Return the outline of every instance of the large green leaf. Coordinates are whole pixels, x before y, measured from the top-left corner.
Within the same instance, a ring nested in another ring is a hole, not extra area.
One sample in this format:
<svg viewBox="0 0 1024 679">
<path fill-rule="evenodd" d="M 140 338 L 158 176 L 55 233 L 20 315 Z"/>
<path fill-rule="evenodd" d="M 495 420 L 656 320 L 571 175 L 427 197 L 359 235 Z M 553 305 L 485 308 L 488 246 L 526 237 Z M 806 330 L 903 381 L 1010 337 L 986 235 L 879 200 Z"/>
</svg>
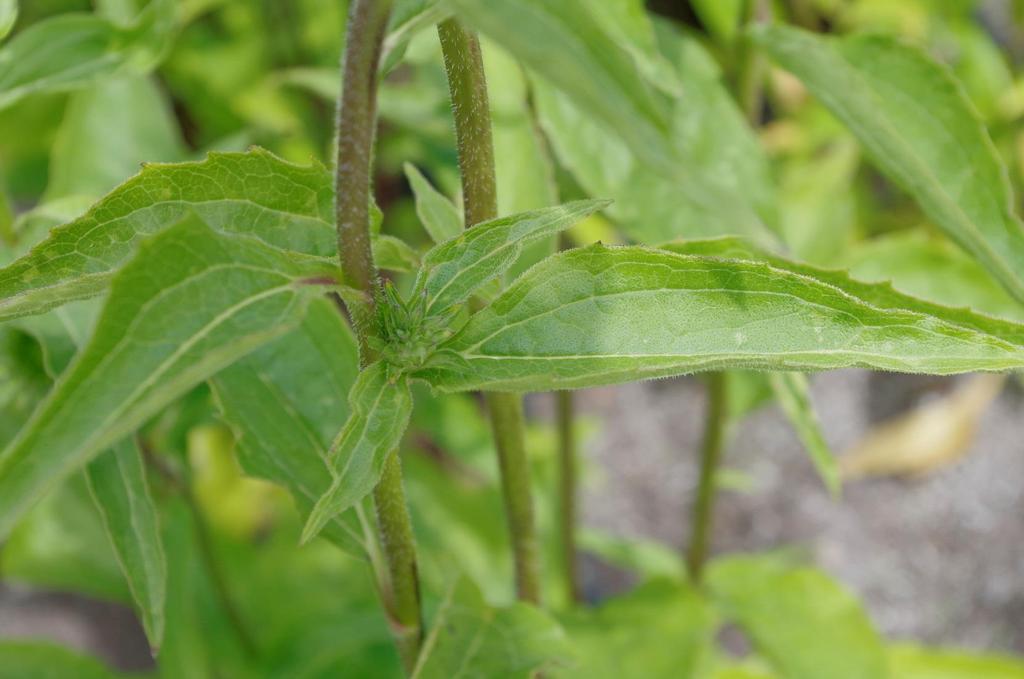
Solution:
<svg viewBox="0 0 1024 679">
<path fill-rule="evenodd" d="M 122 72 L 145 72 L 157 63 L 169 45 L 174 19 L 174 3 L 167 0 L 154 0 L 131 26 L 125 27 L 96 16 L 85 14 L 65 14 L 37 23 L 20 32 L 0 50 L 0 110 L 31 94 L 72 90 L 90 84 L 100 78 Z"/>
<path fill-rule="evenodd" d="M 114 679 L 117 675 L 105 667 L 97 660 L 61 646 L 47 642 L 6 640 L 0 643 L 0 672 L 6 677 L 21 679 L 56 679 L 60 677 L 74 677 L 78 679 Z"/>
<path fill-rule="evenodd" d="M 648 243 L 683 236 L 695 237 L 739 233 L 769 241 L 773 240 L 764 227 L 774 221 L 774 192 L 763 151 L 723 83 L 715 61 L 697 41 L 668 29 L 661 32 L 663 48 L 672 67 L 672 80 L 683 93 L 671 99 L 672 132 L 661 144 L 675 150 L 676 159 L 670 171 L 653 164 L 621 137 L 618 128 L 609 128 L 566 89 L 561 90 L 538 78 L 534 88 L 538 117 L 558 158 L 589 194 L 615 199 L 608 212 L 631 238 Z"/>
<path fill-rule="evenodd" d="M 565 663 L 571 655 L 569 644 L 562 629 L 552 618 L 532 605 L 518 602 L 504 608 L 494 608 L 487 605 L 477 588 L 465 578 L 459 578 L 452 584 L 438 608 L 413 673 L 413 679 L 447 679 L 451 677 L 501 677 L 511 679 L 533 677 L 538 669 Z"/>
<path fill-rule="evenodd" d="M 177 161 L 185 159 L 185 153 L 170 106 L 157 85 L 149 78 L 138 76 L 125 76 L 104 80 L 71 96 L 65 116 L 51 150 L 50 177 L 44 200 L 51 200 L 74 195 L 101 196 L 137 172 L 142 161 Z"/>
<path fill-rule="evenodd" d="M 576 665 L 565 671 L 554 672 L 552 676 L 601 679 L 627 676 L 660 677 L 694 677 L 711 651 L 716 620 L 713 610 L 693 588 L 665 579 L 650 582 L 623 596 L 611 599 L 595 609 L 570 613 L 563 617 L 563 623 L 578 651 Z"/>
<path fill-rule="evenodd" d="M 412 399 L 405 376 L 390 376 L 388 367 L 379 362 L 361 371 L 353 386 L 349 397 L 350 417 L 331 446 L 326 459 L 331 470 L 332 482 L 311 511 L 302 535 L 302 542 L 307 542 L 318 534 L 329 521 L 366 497 L 376 485 L 388 455 L 397 449 L 407 427 L 412 408 Z"/>
<path fill-rule="evenodd" d="M 150 165 L 102 199 L 80 218 L 52 230 L 45 240 L 0 272 L 0 320 L 45 311 L 64 302 L 93 296 L 104 290 L 114 272 L 130 258 L 139 240 L 177 222 L 191 210 L 217 231 L 254 235 L 274 246 L 324 258 L 332 258 L 336 251 L 336 233 L 333 225 L 332 186 L 329 173 L 321 166 L 301 167 L 284 162 L 266 151 L 256 149 L 247 153 L 211 153 L 206 161 Z"/>
<path fill-rule="evenodd" d="M 733 237 L 666 243 L 662 248 L 679 254 L 759 261 L 794 274 L 813 278 L 861 299 L 873 306 L 883 309 L 917 311 L 978 331 L 1009 339 L 1016 344 L 1024 345 L 1023 325 L 990 317 L 963 307 L 955 308 L 902 293 L 894 289 L 889 282 L 865 282 L 852 277 L 845 271 L 824 268 L 786 259 L 770 253 L 746 240 Z"/>
<path fill-rule="evenodd" d="M 250 238 L 218 234 L 192 216 L 141 245 L 138 255 L 115 276 L 106 305 L 91 340 L 14 441 L 0 455 L 0 535 L 6 534 L 14 520 L 47 490 L 100 451 L 124 437 L 169 402 L 226 365 L 282 333 L 302 317 L 310 297 L 319 294 L 318 286 L 301 284 L 304 278 L 324 276 L 324 265 L 299 264 L 277 250 Z"/>
<path fill-rule="evenodd" d="M 724 368 L 748 368 L 803 371 L 855 367 L 942 374 L 981 370 L 1006 370 L 1024 366 L 1024 347 L 1020 342 L 1024 326 L 921 303 L 909 306 L 910 298 L 894 294 L 908 306 L 884 308 L 857 293 L 857 285 L 845 290 L 808 274 L 763 263 L 674 253 L 637 247 L 610 248 L 599 245 L 558 254 L 530 270 L 442 345 L 438 353 L 420 375 L 442 390 L 490 389 L 531 391 L 582 387 Z"/>
<path fill-rule="evenodd" d="M 946 70 L 918 51 L 881 36 L 856 36 L 840 39 L 821 38 L 794 28 L 776 25 L 760 27 L 753 34 L 758 43 L 782 66 L 796 75 L 858 137 L 878 167 L 914 196 L 926 214 L 956 242 L 976 257 L 1019 300 L 1024 302 L 1024 229 L 1013 211 L 1014 202 L 1007 173 L 989 136 L 958 83 Z"/>
<path fill-rule="evenodd" d="M 112 545 L 130 588 L 151 647 L 155 652 L 162 643 L 164 627 L 164 608 L 167 580 L 167 567 L 156 508 L 150 493 L 141 455 L 134 441 L 126 439 L 99 456 L 86 467 L 86 476 L 90 490 L 102 516 Z"/>
<path fill-rule="evenodd" d="M 215 375 L 210 381 L 218 407 L 235 434 L 239 460 L 246 473 L 278 483 L 290 491 L 303 517 L 307 517 L 315 503 L 327 490 L 331 480 L 326 458 L 332 437 L 342 428 L 349 415 L 348 395 L 358 372 L 358 353 L 353 335 L 332 302 L 319 298 L 313 301 L 305 318 L 295 329 Z M 324 528 L 324 535 L 338 546 L 357 554 L 364 553 L 363 538 L 352 512 L 335 516 Z"/>
<path fill-rule="evenodd" d="M 732 619 L 747 633 L 759 652 L 766 656 L 785 679 L 884 679 L 889 676 L 884 646 L 869 619 L 855 598 L 822 573 L 808 568 L 792 568 L 776 559 L 760 557 L 736 557 L 713 562 L 707 572 L 706 583 L 712 596 L 728 618 Z"/>
<path fill-rule="evenodd" d="M 930 649 L 909 645 L 897 645 L 888 651 L 892 679 L 1024 679 L 1024 663 L 1018 658 L 1003 657 L 992 655 L 984 655 L 944 649 Z"/>
<path fill-rule="evenodd" d="M 584 200 L 495 219 L 475 225 L 458 236 L 435 247 L 426 254 L 416 283 L 416 292 L 427 295 L 426 314 L 441 313 L 466 300 L 482 285 L 502 275 L 516 260 L 524 247 L 563 231 L 579 220 L 607 205 L 606 200 Z"/>
</svg>

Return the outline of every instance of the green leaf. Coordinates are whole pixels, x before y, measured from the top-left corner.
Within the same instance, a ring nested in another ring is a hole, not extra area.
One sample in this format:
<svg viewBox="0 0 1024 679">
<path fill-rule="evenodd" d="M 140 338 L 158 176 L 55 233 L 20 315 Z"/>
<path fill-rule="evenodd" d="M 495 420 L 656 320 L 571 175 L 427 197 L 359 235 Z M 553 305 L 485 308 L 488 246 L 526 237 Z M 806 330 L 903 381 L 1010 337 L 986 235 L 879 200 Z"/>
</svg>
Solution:
<svg viewBox="0 0 1024 679">
<path fill-rule="evenodd" d="M 816 412 L 811 401 L 807 379 L 803 374 L 791 372 L 773 372 L 771 376 L 771 385 L 778 403 L 795 430 L 823 482 L 833 497 L 838 497 L 841 491 L 841 482 L 837 462 L 824 438 Z"/>
<path fill-rule="evenodd" d="M 47 495 L 21 518 L 5 542 L 0 562 L 5 581 L 22 583 L 51 590 L 76 592 L 99 599 L 131 604 L 132 597 L 122 570 L 112 549 L 102 519 L 90 494 L 83 474 L 76 474 Z"/>
<path fill-rule="evenodd" d="M 841 39 L 820 38 L 796 29 L 777 25 L 759 27 L 752 36 L 782 66 L 795 74 L 856 135 L 879 168 L 915 198 L 925 213 L 957 243 L 974 255 L 1013 296 L 1024 303 L 1024 230 L 1012 209 L 1014 203 L 1007 173 L 989 136 L 961 88 L 950 74 L 922 53 L 883 36 L 854 36 Z"/>
<path fill-rule="evenodd" d="M 749 636 L 758 651 L 766 657 L 786 679 L 881 679 L 889 676 L 884 648 L 878 634 L 856 599 L 824 574 L 808 568 L 790 568 L 775 558 L 737 557 L 714 561 L 708 568 L 705 582 L 712 596 L 727 617 L 735 621 Z"/>
<path fill-rule="evenodd" d="M 844 263 L 849 266 L 851 275 L 865 281 L 890 281 L 895 288 L 908 294 L 943 304 L 969 307 L 980 312 L 1017 321 L 1024 320 L 1024 308 L 990 276 L 978 261 L 944 238 L 932 236 L 920 231 L 901 231 L 861 242 L 847 250 Z"/>
<path fill-rule="evenodd" d="M 51 200 L 77 194 L 97 197 L 109 191 L 127 178 L 136 174 L 142 161 L 177 161 L 185 159 L 185 151 L 169 104 L 156 84 L 150 79 L 139 76 L 127 76 L 104 80 L 71 96 L 65 115 L 51 150 L 50 177 L 44 200 Z"/>
<path fill-rule="evenodd" d="M 156 508 L 150 493 L 141 455 L 134 441 L 126 439 L 99 456 L 86 467 L 86 475 L 91 493 L 102 516 L 112 545 L 130 588 L 151 647 L 155 652 L 162 643 L 164 627 L 164 609 L 167 580 L 167 568 Z"/>
<path fill-rule="evenodd" d="M 398 272 L 410 272 L 418 269 L 420 262 L 419 253 L 401 239 L 391 236 L 382 234 L 372 238 L 372 246 L 374 261 L 378 268 Z"/>
<path fill-rule="evenodd" d="M 18 4 L 18 0 L 0 0 L 0 41 L 7 37 L 13 28 L 17 20 L 19 11 Z"/>
<path fill-rule="evenodd" d="M 855 296 L 858 290 L 876 291 L 871 285 L 852 285 L 845 290 L 810 275 L 763 263 L 673 253 L 637 247 L 610 248 L 599 245 L 557 254 L 530 270 L 442 345 L 429 366 L 417 374 L 444 391 L 472 389 L 534 391 L 584 387 L 716 369 L 741 368 L 800 371 L 857 367 L 940 374 L 982 370 L 1007 370 L 1024 366 L 1023 326 L 923 303 L 883 309 L 872 299 Z M 913 298 L 891 294 L 907 303 Z"/>
<path fill-rule="evenodd" d="M 107 303 L 89 343 L 16 438 L 0 455 L 0 536 L 8 532 L 12 522 L 53 485 L 98 453 L 135 429 L 158 410 L 218 370 L 280 334 L 301 319 L 310 298 L 320 293 L 317 286 L 300 284 L 304 278 L 323 276 L 323 268 L 299 263 L 254 239 L 217 234 L 193 216 L 142 244 L 136 257 L 115 276 Z"/>
<path fill-rule="evenodd" d="M 930 649 L 905 644 L 901 644 L 890 648 L 888 653 L 892 679 L 1024 679 L 1024 664 L 1020 659 L 987 654 L 979 654 L 943 649 Z"/>
<path fill-rule="evenodd" d="M 141 172 L 103 198 L 81 217 L 51 230 L 47 238 L 22 257 L 0 271 L 0 321 L 40 313 L 70 301 L 96 296 L 106 288 L 113 273 L 131 257 L 138 242 L 194 213 L 217 232 L 254 236 L 270 245 L 331 263 L 336 260 L 337 237 L 333 210 L 333 181 L 327 169 L 319 164 L 300 166 L 283 161 L 265 150 L 255 148 L 245 153 L 210 153 L 205 161 L 146 165 Z M 394 249 L 390 243 L 376 248 Z"/>
<path fill-rule="evenodd" d="M 348 395 L 358 373 L 358 352 L 354 337 L 332 302 L 326 299 L 312 300 L 306 318 L 292 331 L 216 374 L 210 381 L 219 410 L 235 435 L 239 460 L 246 473 L 282 485 L 290 491 L 303 517 L 307 518 L 315 503 L 328 489 L 331 479 L 327 462 L 327 453 L 333 436 L 345 423 L 349 414 Z M 364 538 L 352 512 L 333 517 L 324 527 L 324 535 L 338 546 L 354 554 L 365 554 Z"/>
<path fill-rule="evenodd" d="M 445 20 L 452 13 L 438 0 L 397 0 L 389 19 L 388 32 L 383 42 L 380 68 L 383 73 L 388 73 L 399 64 L 411 39 L 425 29 L 433 28 L 436 24 Z"/>
<path fill-rule="evenodd" d="M 629 52 L 607 33 L 584 0 L 563 0 L 556 2 L 541 0 L 508 0 L 504 2 L 492 2 L 488 0 L 450 0 L 460 19 L 485 34 L 560 89 L 570 94 L 576 103 L 626 140 L 644 160 L 664 169 L 672 168 L 672 149 L 664 143 L 671 128 L 668 102 L 648 84 Z"/>
<path fill-rule="evenodd" d="M 301 537 L 303 544 L 315 537 L 332 518 L 347 510 L 368 495 L 376 485 L 388 455 L 397 449 L 407 427 L 412 408 L 412 399 L 405 376 L 392 378 L 386 365 L 379 362 L 361 371 L 352 388 L 349 399 L 351 413 L 348 420 L 332 444 L 327 456 L 327 463 L 331 467 L 332 481 L 311 512 Z"/>
<path fill-rule="evenodd" d="M 743 259 L 764 262 L 777 269 L 782 269 L 791 273 L 816 279 L 861 299 L 873 306 L 883 309 L 918 311 L 955 324 L 1007 339 L 1018 345 L 1024 345 L 1023 325 L 1015 322 L 1008 322 L 980 314 L 966 308 L 955 308 L 921 299 L 897 291 L 888 283 L 874 283 L 857 280 L 844 271 L 823 268 L 785 259 L 770 253 L 744 239 L 732 237 L 671 243 L 661 246 L 665 249 L 681 254 Z"/>
<path fill-rule="evenodd" d="M 765 227 L 774 222 L 774 191 L 765 154 L 723 83 L 718 66 L 698 41 L 667 28 L 659 33 L 667 59 L 674 68 L 672 82 L 684 93 L 672 98 L 670 104 L 673 124 L 670 136 L 659 143 L 674 153 L 673 166 L 667 169 L 649 161 L 644 152 L 632 146 L 621 135 L 620 126 L 609 126 L 566 89 L 560 90 L 535 77 L 534 92 L 538 118 L 556 156 L 590 195 L 615 199 L 607 214 L 618 222 L 626 234 L 641 242 L 658 242 L 682 236 L 695 237 L 739 233 L 770 243 L 777 239 Z"/>
<path fill-rule="evenodd" d="M 414 195 L 417 215 L 433 241 L 438 244 L 457 237 L 463 231 L 462 215 L 458 208 L 432 185 L 413 164 L 405 163 L 404 171 Z"/>
<path fill-rule="evenodd" d="M 495 219 L 475 225 L 455 238 L 436 246 L 425 255 L 416 285 L 416 291 L 427 295 L 427 315 L 442 313 L 454 306 L 467 300 L 479 287 L 503 274 L 516 260 L 525 246 L 556 234 L 608 204 L 606 200 L 586 200 Z"/>
<path fill-rule="evenodd" d="M 65 302 L 96 295 L 105 288 L 114 272 L 131 257 L 139 240 L 177 222 L 191 210 L 217 231 L 254 235 L 275 246 L 325 258 L 332 257 L 336 250 L 336 233 L 333 226 L 332 191 L 329 174 L 322 166 L 300 167 L 284 162 L 265 151 L 255 150 L 248 153 L 213 153 L 203 162 L 150 165 L 102 199 L 82 217 L 52 230 L 49 236 L 26 255 L 0 271 L 0 320 L 43 311 Z"/>
<path fill-rule="evenodd" d="M 5 676 L 20 679 L 56 679 L 60 677 L 75 677 L 75 679 L 114 679 L 116 675 L 105 667 L 97 660 L 58 645 L 46 642 L 6 640 L 0 643 L 0 665 Z"/>
<path fill-rule="evenodd" d="M 439 606 L 412 675 L 412 679 L 446 679 L 457 676 L 523 678 L 533 677 L 537 670 L 564 663 L 571 656 L 568 641 L 558 623 L 541 610 L 529 604 L 518 602 L 503 608 L 494 608 L 487 605 L 477 588 L 467 578 L 458 578 L 449 588 Z"/>
<path fill-rule="evenodd" d="M 629 676 L 658 677 L 694 677 L 712 650 L 715 627 L 715 615 L 708 602 L 690 587 L 670 580 L 654 580 L 625 595 L 608 600 L 596 609 L 577 611 L 563 616 L 563 623 L 578 652 L 578 663 L 567 671 L 555 672 L 553 676 L 601 679 Z"/>
<path fill-rule="evenodd" d="M 73 90 L 114 74 L 126 72 L 144 73 L 156 65 L 169 45 L 174 19 L 174 3 L 164 0 L 154 0 L 131 26 L 124 27 L 110 21 L 89 14 L 64 14 L 39 22 L 20 32 L 0 50 L 0 110 L 32 94 Z"/>
<path fill-rule="evenodd" d="M 40 343 L 29 333 L 15 327 L 1 326 L 0 331 L 0 446 L 6 445 L 15 435 L 23 422 L 27 420 L 36 405 L 49 389 L 51 377 L 47 374 L 45 353 Z"/>
</svg>

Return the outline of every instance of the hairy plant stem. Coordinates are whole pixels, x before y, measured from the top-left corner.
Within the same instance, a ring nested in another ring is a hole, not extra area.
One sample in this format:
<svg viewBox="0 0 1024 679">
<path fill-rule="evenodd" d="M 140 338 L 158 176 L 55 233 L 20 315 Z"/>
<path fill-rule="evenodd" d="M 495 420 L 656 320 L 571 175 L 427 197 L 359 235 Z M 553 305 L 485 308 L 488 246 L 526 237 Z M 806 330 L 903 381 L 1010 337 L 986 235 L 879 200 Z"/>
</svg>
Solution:
<svg viewBox="0 0 1024 679">
<path fill-rule="evenodd" d="M 439 24 L 438 29 L 448 80 L 457 140 L 459 162 L 462 179 L 465 222 L 467 228 L 497 216 L 497 198 L 494 156 L 487 88 L 479 42 L 475 35 L 463 29 L 454 18 Z M 525 449 L 522 404 L 520 395 L 505 393 L 486 393 L 485 397 L 499 462 L 502 489 L 514 558 L 517 598 L 539 604 L 540 598 L 538 546 L 533 509 L 529 465 Z"/>
<path fill-rule="evenodd" d="M 727 375 L 723 372 L 709 373 L 707 384 L 707 403 L 706 422 L 701 451 L 700 473 L 696 498 L 693 505 L 691 518 L 692 534 L 686 555 L 686 559 L 691 578 L 696 582 L 700 581 L 707 558 L 713 521 L 714 503 L 716 492 L 715 479 L 719 467 L 727 417 Z"/>
<path fill-rule="evenodd" d="M 350 6 L 342 83 L 337 119 L 338 137 L 335 182 L 339 255 L 347 284 L 362 294 L 362 301 L 346 300 L 360 346 L 360 364 L 365 367 L 374 359 L 368 341 L 374 332 L 373 316 L 379 281 L 370 246 L 369 211 L 372 159 L 376 122 L 377 78 L 381 48 L 393 0 L 354 0 Z M 386 583 L 379 583 L 385 608 L 403 665 L 409 674 L 414 669 L 423 635 L 423 630 L 415 547 L 397 452 L 388 457 L 380 480 L 373 493 L 381 544 L 387 568 Z"/>
<path fill-rule="evenodd" d="M 570 604 L 578 603 L 581 599 L 578 576 L 576 537 L 576 493 L 577 481 L 573 391 L 560 391 L 555 393 L 556 399 L 556 410 L 559 447 L 559 507 L 560 535 L 564 577 L 567 597 Z"/>
</svg>

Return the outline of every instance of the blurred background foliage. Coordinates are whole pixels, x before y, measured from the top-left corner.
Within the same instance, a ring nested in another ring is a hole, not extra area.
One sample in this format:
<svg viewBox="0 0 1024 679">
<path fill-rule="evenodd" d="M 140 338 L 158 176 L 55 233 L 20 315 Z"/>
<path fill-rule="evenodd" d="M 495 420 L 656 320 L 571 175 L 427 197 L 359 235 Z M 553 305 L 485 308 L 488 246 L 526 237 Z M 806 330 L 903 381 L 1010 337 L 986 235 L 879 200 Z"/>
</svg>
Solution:
<svg viewBox="0 0 1024 679">
<path fill-rule="evenodd" d="M 607 37 L 626 47 L 639 69 L 672 105 L 673 138 L 695 162 L 691 187 L 666 174 L 600 119 L 484 39 L 493 118 L 501 214 L 591 195 L 617 200 L 605 216 L 593 216 L 569 232 L 572 243 L 647 242 L 739 232 L 786 246 L 799 259 L 880 281 L 925 298 L 1021 320 L 1021 308 L 864 158 L 856 139 L 788 73 L 768 68 L 763 99 L 746 115 L 736 100 L 746 64 L 742 0 L 652 1 L 649 14 L 632 0 L 595 0 L 585 3 Z M 585 591 L 590 607 L 570 608 L 558 566 L 555 431 L 546 418 L 532 417 L 528 437 L 546 568 L 545 598 L 557 620 L 535 620 L 515 608 L 481 613 L 512 602 L 512 572 L 490 434 L 477 400 L 469 396 L 435 396 L 422 387 L 403 454 L 429 618 L 448 594 L 472 613 L 451 628 L 495 627 L 470 665 L 478 676 L 524 676 L 534 657 L 553 665 L 552 676 L 696 676 L 720 679 L 886 677 L 897 679 L 1024 676 L 1012 661 L 884 643 L 857 602 L 840 586 L 790 553 L 725 558 L 712 562 L 705 594 L 687 586 L 681 560 L 666 547 L 585 531 L 582 548 L 611 564 L 637 573 L 646 583 L 624 595 Z M 35 58 L 11 53 L 20 34 L 72 12 L 93 13 L 129 44 L 123 64 L 100 64 L 89 84 L 30 92 L 0 102 L 0 261 L 7 261 L 150 162 L 197 160 L 210 151 L 262 146 L 295 163 L 330 163 L 346 8 L 344 0 L 111 0 L 24 0 L 0 59 Z M 398 676 L 399 665 L 365 565 L 321 541 L 297 550 L 298 518 L 282 490 L 242 475 L 231 434 L 219 421 L 209 389 L 203 387 L 149 425 L 142 438 L 162 516 L 171 574 L 167 638 L 155 670 L 145 662 L 125 669 L 171 677 Z M 778 0 L 770 9 L 776 18 L 822 33 L 881 32 L 915 43 L 953 70 L 990 131 L 1018 189 L 1024 173 L 1024 2 L 965 0 Z M 429 185 L 457 201 L 459 178 L 445 76 L 432 20 L 444 15 L 432 0 L 399 0 L 385 51 L 375 189 L 385 231 L 421 248 L 430 242 L 418 216 L 428 209 Z M 77 477 L 35 508 L 0 551 L 1 576 L 10 583 L 129 603 L 129 593 L 83 481 Z M 96 305 L 87 302 L 0 329 L 0 445 L 8 441 L 87 334 Z M 0 644 L 0 676 L 32 677 L 39 658 L 67 665 L 61 676 L 107 676 L 101 664 L 32 643 Z M 763 379 L 736 374 L 730 413 L 738 419 L 771 397 Z M 536 633 L 506 658 L 501 635 Z M 600 422 L 579 422 L 584 464 L 588 437 L 600 435 Z M 729 641 L 734 624 L 744 631 L 740 644 Z"/>
</svg>

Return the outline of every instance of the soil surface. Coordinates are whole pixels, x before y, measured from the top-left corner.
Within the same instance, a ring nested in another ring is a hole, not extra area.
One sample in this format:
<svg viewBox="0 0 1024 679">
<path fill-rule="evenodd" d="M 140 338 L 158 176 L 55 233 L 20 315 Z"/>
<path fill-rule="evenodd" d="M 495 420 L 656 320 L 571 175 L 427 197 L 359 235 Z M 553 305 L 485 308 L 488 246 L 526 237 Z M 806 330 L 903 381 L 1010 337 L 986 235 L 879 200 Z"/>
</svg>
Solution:
<svg viewBox="0 0 1024 679">
<path fill-rule="evenodd" d="M 721 492 L 716 509 L 713 551 L 717 554 L 797 546 L 818 565 L 846 584 L 864 601 L 877 626 L 891 638 L 1024 654 L 1024 397 L 1012 382 L 984 415 L 970 450 L 960 461 L 913 480 L 876 478 L 847 483 L 840 501 L 833 500 L 822 485 L 789 424 L 774 405 L 757 410 L 732 431 L 724 464 L 751 477 L 753 488 Z M 594 464 L 583 497 L 584 523 L 620 535 L 644 536 L 680 549 L 688 535 L 688 513 L 697 477 L 697 454 L 703 426 L 704 388 L 698 379 L 687 378 L 583 392 L 578 400 L 582 413 L 604 424 L 585 447 Z M 955 378 L 916 377 L 849 370 L 822 374 L 812 378 L 813 395 L 828 442 L 837 453 L 846 450 L 877 423 L 949 390 Z M 621 576 L 587 558 L 583 580 L 590 587 L 619 589 L 624 584 Z"/>
</svg>

